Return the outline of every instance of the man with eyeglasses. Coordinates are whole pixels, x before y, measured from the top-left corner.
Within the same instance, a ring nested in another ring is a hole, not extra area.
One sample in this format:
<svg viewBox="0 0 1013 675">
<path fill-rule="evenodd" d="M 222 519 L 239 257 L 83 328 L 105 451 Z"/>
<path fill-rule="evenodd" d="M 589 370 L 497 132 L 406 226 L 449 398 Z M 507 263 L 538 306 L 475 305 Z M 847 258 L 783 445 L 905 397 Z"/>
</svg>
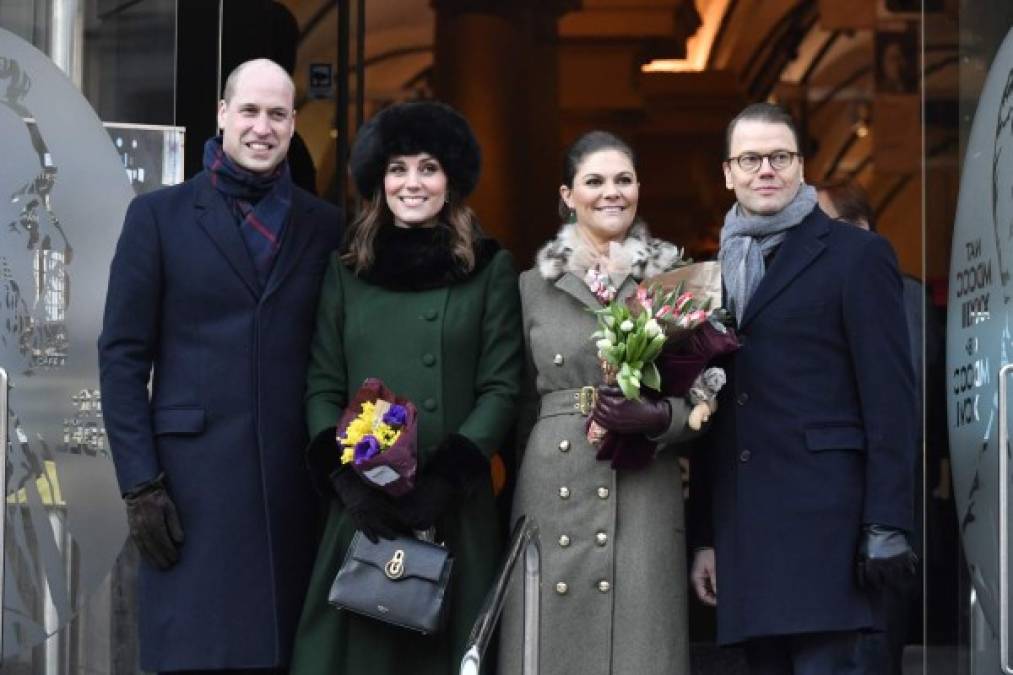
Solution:
<svg viewBox="0 0 1013 675">
<path fill-rule="evenodd" d="M 912 529 L 912 478 L 915 453 L 915 396 L 900 276 L 892 248 L 882 237 L 829 218 L 817 205 L 816 191 L 803 182 L 804 163 L 795 122 L 782 108 L 762 102 L 747 107 L 728 125 L 723 172 L 736 201 L 725 218 L 719 251 L 727 306 L 736 320 L 742 344 L 726 365 L 729 377 L 710 434 L 694 461 L 691 486 L 693 535 L 696 551 L 691 575 L 695 591 L 704 603 L 717 606 L 719 644 L 742 644 L 752 675 L 843 675 L 877 673 L 858 659 L 861 632 L 881 629 L 880 598 L 883 588 L 913 573 L 914 558 L 905 535 Z"/>
<path fill-rule="evenodd" d="M 280 65 L 263 58 L 239 65 L 227 79 L 217 115 L 222 135 L 206 141 L 203 172 L 182 184 L 140 196 L 129 207 L 112 264 L 99 351 L 103 413 L 132 538 L 141 554 L 138 600 L 141 670 L 161 672 L 270 674 L 285 672 L 316 552 L 317 504 L 302 454 L 307 442 L 303 404 L 308 356 L 322 278 L 330 254 L 341 242 L 341 211 L 293 185 L 286 156 L 295 126 L 295 85 Z"/>
</svg>

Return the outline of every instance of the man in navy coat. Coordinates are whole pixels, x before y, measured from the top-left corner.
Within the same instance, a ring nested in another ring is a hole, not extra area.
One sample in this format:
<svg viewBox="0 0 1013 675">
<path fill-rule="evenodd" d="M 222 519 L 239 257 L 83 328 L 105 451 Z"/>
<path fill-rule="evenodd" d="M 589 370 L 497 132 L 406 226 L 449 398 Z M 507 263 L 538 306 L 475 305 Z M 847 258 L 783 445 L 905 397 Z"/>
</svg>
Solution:
<svg viewBox="0 0 1013 675">
<path fill-rule="evenodd" d="M 881 237 L 827 217 L 817 206 L 815 190 L 803 182 L 803 160 L 794 121 L 780 108 L 764 103 L 749 106 L 729 124 L 724 175 L 737 200 L 722 228 L 720 257 L 727 305 L 735 317 L 743 346 L 727 362 L 729 380 L 721 394 L 711 433 L 694 460 L 691 489 L 695 547 L 692 580 L 696 593 L 705 603 L 717 605 L 719 644 L 742 643 L 753 675 L 838 675 L 867 672 L 856 657 L 861 632 L 881 628 L 879 601 L 883 587 L 911 573 L 914 560 L 905 536 L 912 528 L 912 489 L 915 452 L 915 395 L 900 276 L 891 246 Z"/>
<path fill-rule="evenodd" d="M 294 129 L 294 84 L 277 64 L 264 59 L 243 63 L 229 76 L 217 115 L 222 134 L 205 145 L 204 171 L 183 184 L 136 198 L 129 207 L 112 265 L 99 352 L 104 416 L 132 536 L 142 555 L 139 584 L 141 667 L 147 671 L 267 671 L 285 668 L 315 554 L 316 506 L 301 453 L 307 441 L 303 409 L 306 366 L 320 283 L 330 252 L 338 246 L 342 224 L 340 211 L 292 185 L 285 157 Z"/>
</svg>

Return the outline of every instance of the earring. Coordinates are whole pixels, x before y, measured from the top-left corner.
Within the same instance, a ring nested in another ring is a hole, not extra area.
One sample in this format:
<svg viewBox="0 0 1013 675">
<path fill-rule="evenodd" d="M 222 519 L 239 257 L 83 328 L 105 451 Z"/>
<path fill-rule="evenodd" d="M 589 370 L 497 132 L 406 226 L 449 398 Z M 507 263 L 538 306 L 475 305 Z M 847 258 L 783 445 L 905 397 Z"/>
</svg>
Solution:
<svg viewBox="0 0 1013 675">
<path fill-rule="evenodd" d="M 575 209 L 571 208 L 569 212 L 569 215 L 567 220 L 567 224 L 575 224 L 577 221 L 576 213 Z"/>
</svg>

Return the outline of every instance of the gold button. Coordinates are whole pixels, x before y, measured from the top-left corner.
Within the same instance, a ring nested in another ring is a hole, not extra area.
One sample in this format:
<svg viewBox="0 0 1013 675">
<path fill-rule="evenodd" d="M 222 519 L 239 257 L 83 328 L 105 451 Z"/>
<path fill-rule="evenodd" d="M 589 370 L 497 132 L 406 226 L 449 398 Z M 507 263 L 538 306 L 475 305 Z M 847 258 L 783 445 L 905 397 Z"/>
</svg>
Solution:
<svg viewBox="0 0 1013 675">
<path fill-rule="evenodd" d="M 555 585 L 555 589 L 558 594 L 563 595 L 567 593 L 568 589 L 568 585 L 564 582 L 559 582 Z"/>
<path fill-rule="evenodd" d="M 559 537 L 558 542 L 561 547 L 566 547 L 570 545 L 570 537 L 564 534 Z"/>
<path fill-rule="evenodd" d="M 563 486 L 559 488 L 559 494 L 560 498 L 565 499 L 569 498 L 570 494 L 570 490 L 567 486 Z"/>
<path fill-rule="evenodd" d="M 601 532 L 596 533 L 595 539 L 598 546 L 605 546 L 608 540 L 608 536 L 605 532 Z"/>
<path fill-rule="evenodd" d="M 607 499 L 609 496 L 609 488 L 602 486 L 597 489 L 597 494 L 600 499 Z"/>
<path fill-rule="evenodd" d="M 553 358 L 553 363 L 557 366 L 562 366 L 564 362 L 564 358 L 562 354 L 557 353 Z"/>
<path fill-rule="evenodd" d="M 562 440 L 558 446 L 560 451 L 565 452 L 569 451 L 570 447 L 570 442 L 567 440 Z"/>
<path fill-rule="evenodd" d="M 597 585 L 598 590 L 602 593 L 607 593 L 610 589 L 610 583 L 605 580 L 600 580 Z"/>
</svg>

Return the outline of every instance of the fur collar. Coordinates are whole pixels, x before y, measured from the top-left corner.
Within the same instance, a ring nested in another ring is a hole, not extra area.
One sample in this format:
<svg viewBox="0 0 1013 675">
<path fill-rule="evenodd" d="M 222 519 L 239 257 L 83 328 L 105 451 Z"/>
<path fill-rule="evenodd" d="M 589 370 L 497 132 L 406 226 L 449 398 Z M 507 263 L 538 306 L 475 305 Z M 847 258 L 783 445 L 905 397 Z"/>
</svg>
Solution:
<svg viewBox="0 0 1013 675">
<path fill-rule="evenodd" d="M 395 291 L 419 291 L 445 287 L 469 279 L 483 269 L 499 249 L 499 244 L 493 239 L 478 235 L 474 244 L 475 266 L 471 271 L 465 271 L 453 256 L 449 246 L 449 234 L 446 226 L 441 224 L 433 228 L 398 228 L 391 225 L 380 228 L 373 242 L 375 257 L 372 267 L 358 275 L 363 281 Z"/>
<path fill-rule="evenodd" d="M 644 222 L 638 219 L 634 222 L 617 252 L 624 260 L 613 260 L 614 264 L 621 264 L 635 280 L 640 281 L 686 264 L 682 249 L 663 240 L 651 237 Z M 566 224 L 558 232 L 556 238 L 546 243 L 536 254 L 536 264 L 542 277 L 550 281 L 555 281 L 565 273 L 570 272 L 583 279 L 594 257 L 573 224 Z"/>
</svg>

